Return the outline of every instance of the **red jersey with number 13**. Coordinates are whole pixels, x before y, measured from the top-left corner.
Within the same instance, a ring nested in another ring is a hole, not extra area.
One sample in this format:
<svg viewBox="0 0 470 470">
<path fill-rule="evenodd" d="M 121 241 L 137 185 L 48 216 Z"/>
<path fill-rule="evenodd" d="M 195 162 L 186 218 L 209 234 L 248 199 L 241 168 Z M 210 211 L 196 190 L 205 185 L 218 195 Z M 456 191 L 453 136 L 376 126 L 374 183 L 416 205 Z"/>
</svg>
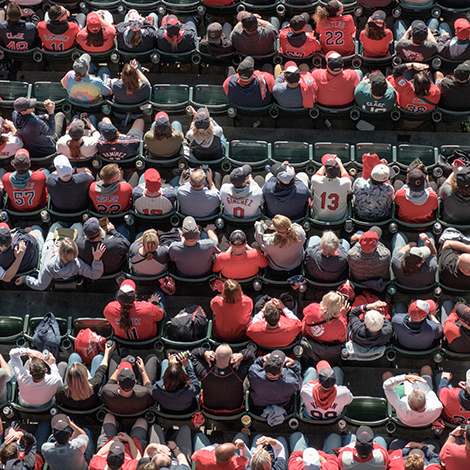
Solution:
<svg viewBox="0 0 470 470">
<path fill-rule="evenodd" d="M 354 54 L 355 50 L 354 38 L 356 31 L 354 21 L 351 15 L 345 15 L 341 16 L 335 17 L 329 19 L 322 25 L 316 25 L 316 31 L 320 36 L 320 43 L 325 54 L 330 51 L 335 51 L 344 57 Z"/>
<path fill-rule="evenodd" d="M 8 195 L 8 205 L 10 209 L 19 212 L 30 212 L 44 208 L 47 203 L 47 199 L 48 195 L 46 187 L 46 175 L 41 171 L 32 171 L 30 180 L 24 189 L 15 189 L 10 181 L 10 177 L 13 173 L 9 172 L 2 176 L 2 181 L 5 191 Z"/>
</svg>

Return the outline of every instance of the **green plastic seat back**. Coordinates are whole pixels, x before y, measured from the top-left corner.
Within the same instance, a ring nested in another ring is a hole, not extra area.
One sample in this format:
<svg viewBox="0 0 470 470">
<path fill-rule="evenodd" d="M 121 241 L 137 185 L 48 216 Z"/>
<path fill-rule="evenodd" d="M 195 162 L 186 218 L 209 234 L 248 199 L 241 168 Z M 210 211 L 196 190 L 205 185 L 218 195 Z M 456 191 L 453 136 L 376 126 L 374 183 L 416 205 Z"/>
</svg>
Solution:
<svg viewBox="0 0 470 470">
<path fill-rule="evenodd" d="M 367 153 L 371 154 L 377 154 L 380 160 L 381 159 L 385 158 L 390 164 L 393 160 L 393 148 L 391 144 L 383 143 L 377 143 L 379 144 L 371 143 L 358 143 L 355 147 L 356 160 L 358 164 L 362 164 L 362 156 Z"/>
<path fill-rule="evenodd" d="M 230 142 L 230 158 L 238 162 L 245 164 L 253 164 L 262 162 L 264 160 L 268 159 L 268 143 L 264 141 L 254 141 L 236 140 Z"/>
<path fill-rule="evenodd" d="M 273 144 L 273 160 L 280 163 L 287 160 L 292 164 L 298 164 L 306 162 L 309 160 L 309 144 L 305 142 L 278 141 Z"/>
<path fill-rule="evenodd" d="M 2 316 L 0 319 L 0 342 L 2 337 L 4 338 L 13 336 L 18 335 L 22 332 L 23 328 L 23 324 L 24 322 L 23 318 L 18 317 L 14 317 Z"/>
<path fill-rule="evenodd" d="M 169 105 L 173 105 L 184 104 L 189 101 L 189 85 L 167 84 L 158 84 L 153 86 L 153 101 L 158 104 Z"/>
<path fill-rule="evenodd" d="M 196 85 L 193 90 L 193 101 L 200 104 L 204 106 L 215 106 L 228 105 L 229 101 L 224 91 L 223 86 L 207 85 Z"/>
<path fill-rule="evenodd" d="M 331 154 L 336 155 L 340 158 L 343 164 L 344 164 L 350 161 L 350 145 L 347 143 L 318 142 L 317 142 L 314 146 L 314 161 L 321 164 L 321 160 L 324 154 Z"/>
<path fill-rule="evenodd" d="M 373 423 L 387 418 L 387 403 L 385 399 L 373 397 L 354 397 L 353 401 L 347 406 L 346 415 L 348 418 L 366 423 Z"/>
<path fill-rule="evenodd" d="M 38 101 L 40 103 L 47 99 L 54 101 L 58 101 L 67 98 L 67 91 L 63 87 L 60 82 L 35 82 L 33 88 L 33 95 Z"/>
<path fill-rule="evenodd" d="M 423 162 L 425 166 L 429 166 L 435 164 L 435 158 L 434 147 L 421 145 L 402 144 L 397 147 L 397 161 L 402 164 L 407 166 L 413 161 L 418 158 Z"/>
<path fill-rule="evenodd" d="M 19 97 L 26 97 L 28 93 L 28 83 L 24 82 L 8 81 L 0 80 L 0 98 L 3 100 L 14 100 Z"/>
</svg>

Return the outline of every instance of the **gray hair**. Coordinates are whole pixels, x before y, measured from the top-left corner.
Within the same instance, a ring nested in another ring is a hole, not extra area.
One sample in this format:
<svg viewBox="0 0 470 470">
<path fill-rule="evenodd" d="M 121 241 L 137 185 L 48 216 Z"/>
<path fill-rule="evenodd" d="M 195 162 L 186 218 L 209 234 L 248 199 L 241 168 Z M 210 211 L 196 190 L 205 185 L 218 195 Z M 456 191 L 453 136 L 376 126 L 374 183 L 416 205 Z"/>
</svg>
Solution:
<svg viewBox="0 0 470 470">
<path fill-rule="evenodd" d="M 333 255 L 336 251 L 339 245 L 339 240 L 335 233 L 330 230 L 326 230 L 323 234 L 320 241 L 320 245 L 323 252 L 328 255 Z"/>
</svg>

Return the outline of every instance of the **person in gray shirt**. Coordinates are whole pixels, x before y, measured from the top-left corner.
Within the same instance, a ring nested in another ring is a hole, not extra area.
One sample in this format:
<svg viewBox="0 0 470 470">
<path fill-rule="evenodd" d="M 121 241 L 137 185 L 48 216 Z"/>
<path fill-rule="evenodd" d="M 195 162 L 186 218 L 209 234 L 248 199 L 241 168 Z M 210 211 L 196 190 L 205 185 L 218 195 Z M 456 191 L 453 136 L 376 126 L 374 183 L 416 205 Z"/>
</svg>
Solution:
<svg viewBox="0 0 470 470">
<path fill-rule="evenodd" d="M 71 470 L 88 470 L 88 463 L 92 458 L 94 451 L 94 447 L 91 434 L 90 435 L 84 430 L 75 425 L 65 414 L 58 414 L 53 417 L 51 422 L 52 432 L 55 442 L 47 442 L 42 445 L 41 450 L 45 461 L 49 466 L 51 470 L 60 470 L 64 469 Z"/>
<path fill-rule="evenodd" d="M 316 83 L 309 73 L 301 73 L 301 71 L 294 62 L 290 61 L 286 63 L 284 71 L 279 74 L 276 78 L 273 90 L 273 95 L 280 106 L 290 108 L 312 108 L 316 99 L 317 89 Z"/>
<path fill-rule="evenodd" d="M 6 384 L 9 382 L 12 376 L 12 372 L 10 367 L 1 354 L 0 355 L 0 406 L 6 405 L 8 401 Z"/>
<path fill-rule="evenodd" d="M 200 231 L 193 217 L 187 217 L 183 220 L 182 229 L 182 241 L 172 243 L 169 248 L 169 256 L 171 261 L 175 264 L 176 270 L 175 274 L 183 277 L 192 278 L 204 277 L 212 273 L 212 262 L 215 254 L 220 253 L 217 237 L 215 233 L 215 226 L 211 224 L 205 227 L 204 230 L 209 238 L 207 239 L 199 239 Z"/>
</svg>

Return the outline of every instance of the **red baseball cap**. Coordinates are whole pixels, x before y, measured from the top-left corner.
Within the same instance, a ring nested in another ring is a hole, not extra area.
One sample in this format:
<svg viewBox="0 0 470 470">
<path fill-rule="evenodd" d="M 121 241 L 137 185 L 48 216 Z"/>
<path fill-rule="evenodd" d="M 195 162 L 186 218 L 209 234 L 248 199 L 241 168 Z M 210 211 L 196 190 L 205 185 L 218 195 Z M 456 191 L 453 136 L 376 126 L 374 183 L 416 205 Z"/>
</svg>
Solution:
<svg viewBox="0 0 470 470">
<path fill-rule="evenodd" d="M 361 236 L 359 242 L 362 250 L 365 251 L 369 251 L 375 249 L 379 241 L 379 237 L 377 233 L 373 231 L 365 231 Z"/>
<path fill-rule="evenodd" d="M 409 307 L 408 312 L 412 318 L 417 320 L 421 320 L 425 318 L 429 314 L 437 309 L 436 303 L 431 300 L 415 300 Z"/>
</svg>

